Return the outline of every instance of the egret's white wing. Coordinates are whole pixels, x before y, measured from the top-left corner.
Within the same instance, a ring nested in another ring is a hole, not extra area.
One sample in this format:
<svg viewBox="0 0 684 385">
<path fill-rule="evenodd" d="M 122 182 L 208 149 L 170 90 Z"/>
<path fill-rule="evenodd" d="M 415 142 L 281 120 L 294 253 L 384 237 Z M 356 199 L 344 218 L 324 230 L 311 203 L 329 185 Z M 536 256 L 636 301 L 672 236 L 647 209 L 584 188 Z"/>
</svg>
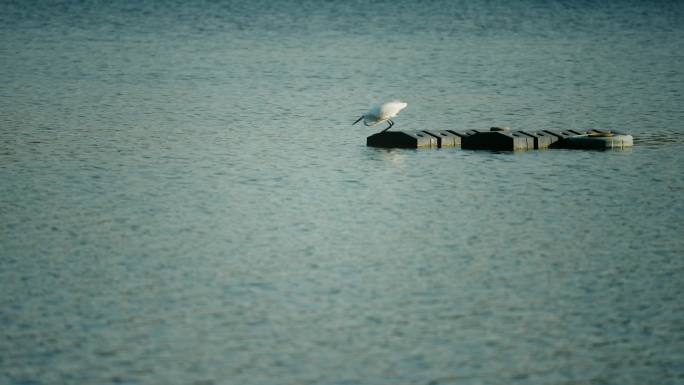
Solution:
<svg viewBox="0 0 684 385">
<path fill-rule="evenodd" d="M 394 117 L 403 109 L 408 105 L 404 102 L 394 101 L 396 102 L 391 102 L 385 103 L 380 106 L 380 115 L 383 119 L 389 119 Z"/>
</svg>

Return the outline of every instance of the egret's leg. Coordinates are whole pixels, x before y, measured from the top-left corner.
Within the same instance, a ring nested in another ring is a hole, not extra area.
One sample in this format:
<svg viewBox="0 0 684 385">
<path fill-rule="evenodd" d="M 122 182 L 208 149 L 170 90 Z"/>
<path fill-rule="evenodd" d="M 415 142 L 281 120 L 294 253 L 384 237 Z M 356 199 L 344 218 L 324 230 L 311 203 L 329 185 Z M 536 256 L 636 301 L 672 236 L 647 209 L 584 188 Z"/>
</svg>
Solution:
<svg viewBox="0 0 684 385">
<path fill-rule="evenodd" d="M 393 121 L 388 119 L 387 122 L 389 123 L 388 127 L 381 131 L 382 132 L 384 132 L 390 129 L 394 124 L 394 122 Z"/>
</svg>

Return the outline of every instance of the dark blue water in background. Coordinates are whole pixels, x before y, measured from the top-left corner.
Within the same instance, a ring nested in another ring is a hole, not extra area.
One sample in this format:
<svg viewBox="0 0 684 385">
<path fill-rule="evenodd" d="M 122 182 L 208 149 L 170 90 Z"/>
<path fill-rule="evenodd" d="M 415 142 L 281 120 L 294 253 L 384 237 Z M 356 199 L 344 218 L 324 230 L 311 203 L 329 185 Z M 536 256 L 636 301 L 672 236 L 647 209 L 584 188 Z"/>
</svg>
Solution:
<svg viewBox="0 0 684 385">
<path fill-rule="evenodd" d="M 684 384 L 684 123 L 684 3 L 653 1 L 578 2 L 432 1 L 421 2 L 227 1 L 55 2 L 1 1 L 0 6 L 0 384 Z M 505 125 L 514 129 L 609 128 L 625 131 L 635 136 L 635 148 L 623 151 L 474 152 L 459 149 L 385 150 L 365 147 L 365 138 L 374 130 L 351 123 L 373 103 L 400 98 L 410 104 L 396 120 L 396 129 L 466 129 Z"/>
</svg>

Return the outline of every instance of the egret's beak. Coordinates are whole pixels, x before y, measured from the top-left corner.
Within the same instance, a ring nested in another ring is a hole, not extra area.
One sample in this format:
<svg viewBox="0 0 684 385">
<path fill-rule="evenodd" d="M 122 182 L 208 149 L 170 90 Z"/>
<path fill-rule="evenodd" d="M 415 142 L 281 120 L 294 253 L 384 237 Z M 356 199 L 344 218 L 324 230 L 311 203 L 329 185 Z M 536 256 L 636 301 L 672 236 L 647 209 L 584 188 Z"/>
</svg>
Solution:
<svg viewBox="0 0 684 385">
<path fill-rule="evenodd" d="M 357 123 L 363 119 L 364 117 L 363 115 L 355 121 L 352 125 L 356 124 Z"/>
</svg>

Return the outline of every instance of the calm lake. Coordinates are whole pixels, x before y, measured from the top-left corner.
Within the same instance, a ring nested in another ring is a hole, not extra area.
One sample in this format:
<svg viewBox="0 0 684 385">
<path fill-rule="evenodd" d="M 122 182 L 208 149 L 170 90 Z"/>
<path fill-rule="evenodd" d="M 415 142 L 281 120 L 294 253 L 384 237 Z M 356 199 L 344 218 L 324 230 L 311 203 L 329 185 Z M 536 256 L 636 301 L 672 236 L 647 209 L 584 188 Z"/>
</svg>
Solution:
<svg viewBox="0 0 684 385">
<path fill-rule="evenodd" d="M 291 385 L 488 384 L 683 384 L 684 372 L 684 3 L 661 1 L 381 1 L 43 1 L 0 1 L 0 383 L 9 385 L 88 384 Z M 366 137 L 384 128 L 350 124 L 375 103 L 397 99 L 408 102 L 392 129 L 485 129 L 497 125 L 517 129 L 614 128 L 634 135 L 635 148 L 617 151 L 547 150 L 520 152 L 469 151 L 460 149 L 390 150 L 366 147 Z"/>
</svg>

